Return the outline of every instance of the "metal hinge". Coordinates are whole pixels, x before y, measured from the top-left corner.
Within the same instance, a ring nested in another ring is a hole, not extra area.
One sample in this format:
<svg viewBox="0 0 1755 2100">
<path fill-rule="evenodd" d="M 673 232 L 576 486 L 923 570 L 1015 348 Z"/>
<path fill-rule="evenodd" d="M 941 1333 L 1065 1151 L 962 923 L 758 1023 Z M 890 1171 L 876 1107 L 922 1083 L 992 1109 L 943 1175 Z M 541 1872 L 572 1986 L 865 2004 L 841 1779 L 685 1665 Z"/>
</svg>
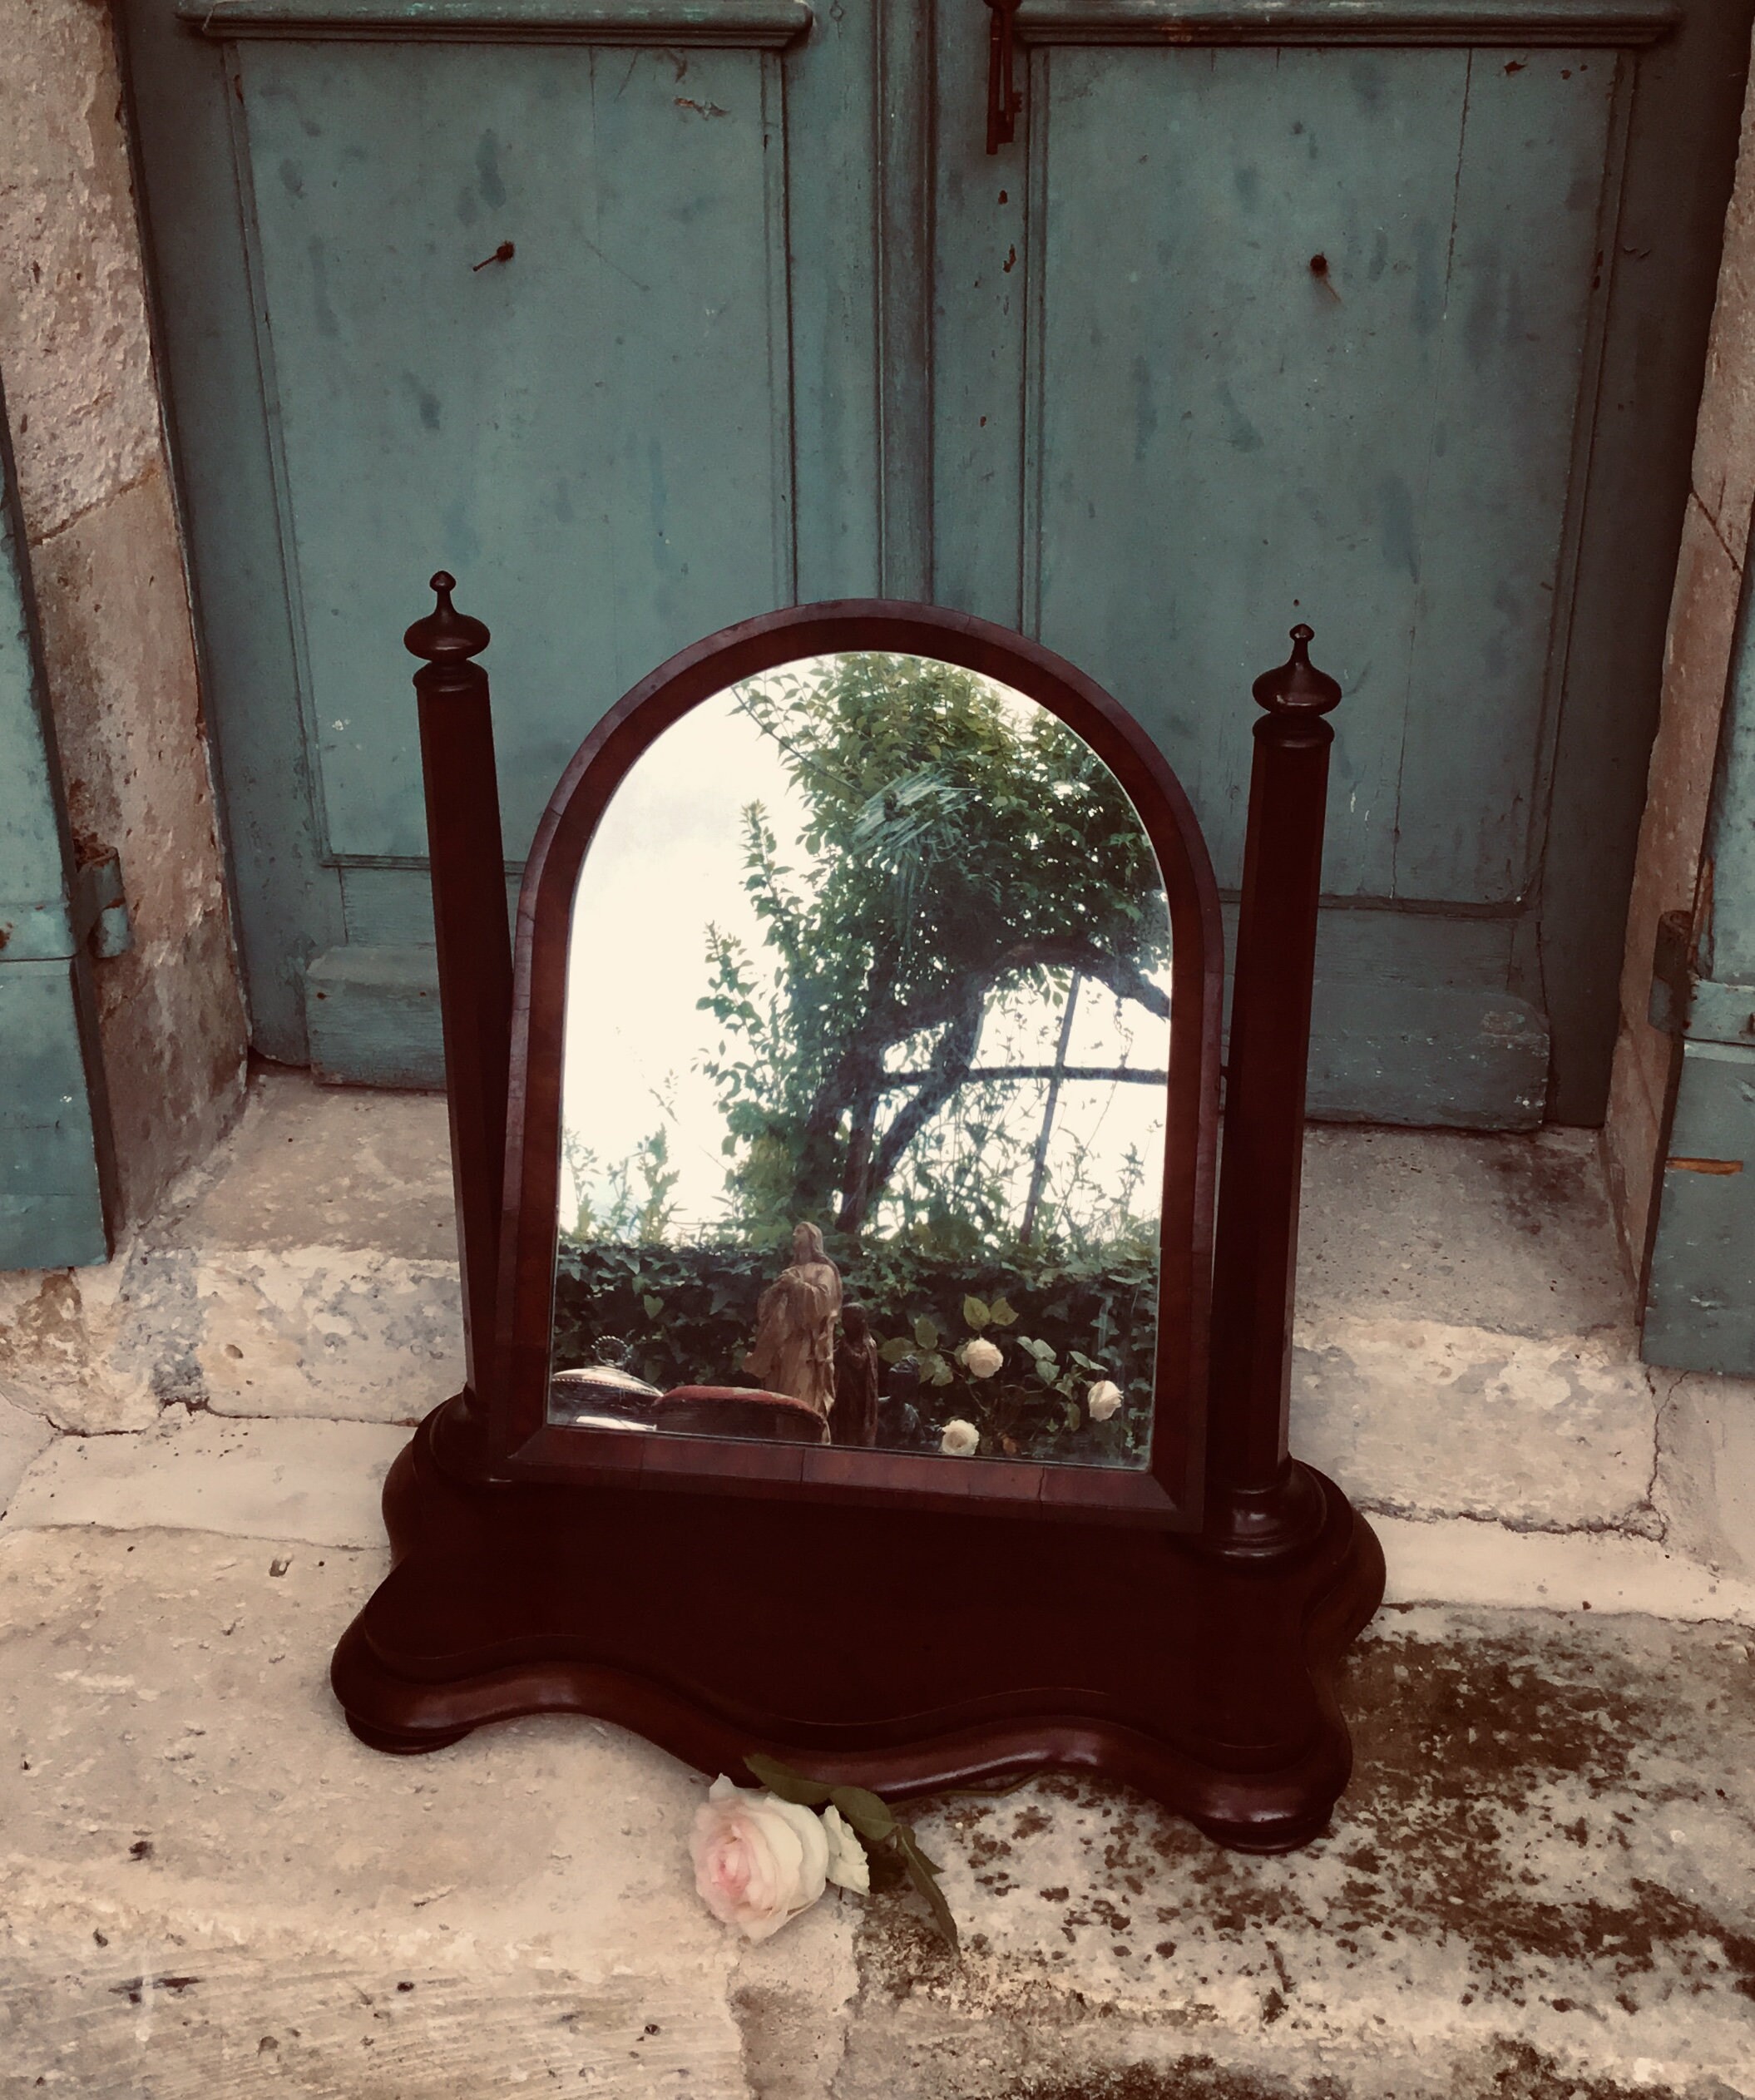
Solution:
<svg viewBox="0 0 1755 2100">
<path fill-rule="evenodd" d="M 1647 1015 L 1651 1025 L 1664 1033 L 1699 1042 L 1715 1042 L 1747 1049 L 1755 1045 L 1755 985 L 1702 976 L 1695 966 L 1693 912 L 1678 911 L 1664 914 L 1658 922 Z"/>
<path fill-rule="evenodd" d="M 126 952 L 132 946 L 132 932 L 118 855 L 113 849 L 100 858 L 85 862 L 77 869 L 72 882 L 72 916 L 74 941 L 87 945 L 94 960 L 109 960 Z"/>
</svg>

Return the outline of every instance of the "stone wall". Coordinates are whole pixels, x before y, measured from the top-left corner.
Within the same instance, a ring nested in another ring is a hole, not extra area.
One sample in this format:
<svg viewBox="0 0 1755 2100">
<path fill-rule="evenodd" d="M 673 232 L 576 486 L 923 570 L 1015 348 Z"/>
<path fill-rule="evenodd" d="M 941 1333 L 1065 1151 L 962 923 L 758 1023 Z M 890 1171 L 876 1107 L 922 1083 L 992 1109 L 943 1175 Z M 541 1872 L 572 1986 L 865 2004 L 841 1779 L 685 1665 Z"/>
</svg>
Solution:
<svg viewBox="0 0 1755 2100">
<path fill-rule="evenodd" d="M 1605 1138 L 1610 1182 L 1629 1256 L 1642 1277 L 1656 1196 L 1675 1040 L 1647 1020 L 1656 928 L 1663 914 L 1694 909 L 1713 768 L 1755 493 L 1755 82 L 1752 82 L 1726 235 L 1667 645 L 1664 688 L 1630 902 L 1620 991 L 1621 1014 Z"/>
<path fill-rule="evenodd" d="M 161 415 L 115 41 L 107 9 L 88 0 L 0 0 L 0 354 L 62 763 L 76 840 L 119 852 L 134 938 L 131 951 L 95 965 L 102 1048 L 116 1139 L 124 1227 L 151 1211 L 176 1175 L 209 1150 L 239 1112 L 247 1042 L 198 687 L 187 585 Z"/>
</svg>

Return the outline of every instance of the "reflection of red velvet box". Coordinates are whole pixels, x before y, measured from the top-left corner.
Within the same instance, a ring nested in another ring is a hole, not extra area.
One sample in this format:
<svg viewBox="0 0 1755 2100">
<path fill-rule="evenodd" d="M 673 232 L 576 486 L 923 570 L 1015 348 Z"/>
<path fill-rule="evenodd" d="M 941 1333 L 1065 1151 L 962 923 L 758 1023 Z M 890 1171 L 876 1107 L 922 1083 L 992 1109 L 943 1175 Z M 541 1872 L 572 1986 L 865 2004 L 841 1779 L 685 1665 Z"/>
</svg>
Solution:
<svg viewBox="0 0 1755 2100">
<path fill-rule="evenodd" d="M 828 1441 L 828 1426 L 810 1405 L 795 1397 L 758 1389 L 689 1385 L 668 1391 L 655 1405 L 655 1424 L 661 1431 L 818 1443 Z"/>
</svg>

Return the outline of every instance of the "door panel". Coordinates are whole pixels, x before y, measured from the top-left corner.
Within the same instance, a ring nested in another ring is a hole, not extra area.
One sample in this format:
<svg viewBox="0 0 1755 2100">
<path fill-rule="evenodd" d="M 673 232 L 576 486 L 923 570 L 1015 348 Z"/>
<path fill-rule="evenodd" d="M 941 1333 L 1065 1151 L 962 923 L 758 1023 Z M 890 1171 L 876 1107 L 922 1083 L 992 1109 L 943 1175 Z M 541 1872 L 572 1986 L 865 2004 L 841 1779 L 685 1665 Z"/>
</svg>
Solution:
<svg viewBox="0 0 1755 2100">
<path fill-rule="evenodd" d="M 793 599 L 783 146 L 775 61 L 764 52 L 314 47 L 264 42 L 240 50 L 242 133 L 283 473 L 283 499 L 324 846 L 335 861 L 422 863 L 427 841 L 418 750 L 408 735 L 408 661 L 398 640 L 424 572 L 442 565 L 471 578 L 470 603 L 492 601 L 504 821 L 521 851 L 586 724 L 613 697 L 701 631 Z M 515 232 L 512 258 L 484 263 Z"/>
<path fill-rule="evenodd" d="M 1337 718 L 1324 887 L 1332 894 L 1502 905 L 1522 896 L 1578 375 L 1588 311 L 1614 58 L 1548 51 L 1512 59 L 1464 51 L 1054 51 L 1037 58 L 1031 151 L 1043 160 L 1031 321 L 1041 333 L 1037 432 L 1027 444 L 1042 637 L 1103 677 L 1155 731 L 1204 813 L 1222 883 L 1239 880 L 1250 749 L 1247 689 L 1271 614 L 1310 619 L 1347 695 Z"/>
</svg>

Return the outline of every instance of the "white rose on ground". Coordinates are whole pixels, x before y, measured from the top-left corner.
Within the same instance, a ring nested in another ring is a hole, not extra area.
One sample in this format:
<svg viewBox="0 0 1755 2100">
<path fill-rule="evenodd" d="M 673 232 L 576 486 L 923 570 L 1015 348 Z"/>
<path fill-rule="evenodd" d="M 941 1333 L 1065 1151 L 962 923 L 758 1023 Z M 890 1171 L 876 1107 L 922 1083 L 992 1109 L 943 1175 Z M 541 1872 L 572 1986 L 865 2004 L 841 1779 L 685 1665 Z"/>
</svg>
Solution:
<svg viewBox="0 0 1755 2100">
<path fill-rule="evenodd" d="M 964 1351 L 963 1361 L 971 1376 L 976 1379 L 985 1379 L 992 1376 L 1000 1369 L 1003 1360 L 1001 1348 L 984 1337 L 970 1342 Z"/>
<path fill-rule="evenodd" d="M 709 1789 L 709 1800 L 698 1810 L 690 1841 L 697 1890 L 716 1918 L 738 1927 L 750 1941 L 763 1940 L 817 1901 L 825 1889 L 830 1841 L 822 1822 L 809 1810 L 759 1791 L 739 1789 L 722 1774 Z"/>
<path fill-rule="evenodd" d="M 1094 1421 L 1101 1422 L 1110 1420 L 1119 1411 L 1123 1403 L 1123 1394 L 1114 1382 L 1105 1380 L 1093 1384 L 1088 1390 L 1087 1406 L 1090 1417 Z"/>
<path fill-rule="evenodd" d="M 979 1448 L 979 1433 L 975 1426 L 964 1420 L 954 1419 L 946 1425 L 941 1439 L 941 1450 L 943 1455 L 959 1456 L 973 1455 Z"/>
<path fill-rule="evenodd" d="M 828 1841 L 828 1855 L 825 1877 L 829 1883 L 859 1894 L 870 1892 L 869 1863 L 862 1842 L 832 1803 L 822 1811 L 822 1823 Z"/>
</svg>

